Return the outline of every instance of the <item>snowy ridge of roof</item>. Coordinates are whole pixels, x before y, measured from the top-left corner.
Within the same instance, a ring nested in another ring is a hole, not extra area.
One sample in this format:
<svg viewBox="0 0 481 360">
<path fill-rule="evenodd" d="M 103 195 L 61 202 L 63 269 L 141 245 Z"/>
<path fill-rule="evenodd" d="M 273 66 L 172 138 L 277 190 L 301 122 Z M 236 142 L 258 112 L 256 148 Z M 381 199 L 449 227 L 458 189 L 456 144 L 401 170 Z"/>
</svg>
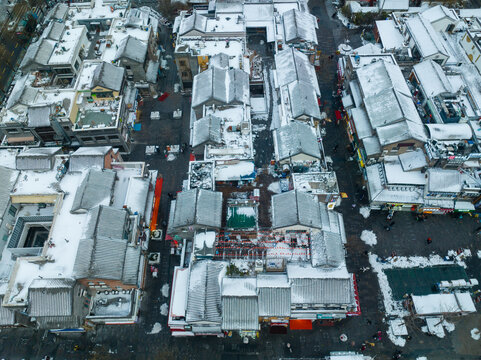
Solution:
<svg viewBox="0 0 481 360">
<path fill-rule="evenodd" d="M 296 119 L 302 116 L 308 116 L 320 120 L 321 116 L 319 108 L 317 96 L 314 88 L 310 84 L 302 83 L 299 81 L 294 81 L 288 85 L 291 113 L 292 117 Z"/>
<path fill-rule="evenodd" d="M 399 92 L 404 94 L 410 98 L 411 94 L 403 75 L 398 65 L 395 65 L 383 60 L 379 60 L 371 64 L 362 67 L 357 70 L 357 73 L 360 87 L 365 98 L 381 93 L 390 88 L 393 88 Z"/>
<path fill-rule="evenodd" d="M 272 196 L 272 229 L 287 227 L 297 225 L 302 225 L 307 227 L 320 229 L 322 226 L 321 219 L 320 204 L 317 198 L 313 195 L 297 190 L 294 190 Z"/>
<path fill-rule="evenodd" d="M 91 82 L 90 87 L 92 89 L 97 86 L 100 86 L 112 90 L 116 91 L 120 91 L 123 80 L 125 69 L 106 62 L 103 62 L 95 68 Z"/>
<path fill-rule="evenodd" d="M 277 139 L 276 149 L 279 160 L 289 159 L 291 157 L 300 154 L 305 154 L 315 158 L 320 158 L 321 156 L 318 140 L 314 128 L 304 123 L 297 121 L 291 121 L 288 125 L 284 125 L 275 131 L 276 141 Z"/>
<path fill-rule="evenodd" d="M 186 321 L 190 322 L 205 321 L 221 323 L 222 319 L 221 285 L 222 279 L 225 274 L 227 263 L 220 261 L 203 260 L 194 262 L 191 267 L 188 289 L 186 312 Z"/>
<path fill-rule="evenodd" d="M 450 82 L 447 77 L 442 68 L 439 64 L 434 61 L 429 59 L 414 65 L 413 69 L 427 96 L 437 96 L 441 94 L 450 94 L 454 92 Z"/>
<path fill-rule="evenodd" d="M 447 51 L 443 45 L 440 37 L 433 27 L 429 21 L 420 14 L 415 15 L 417 16 L 410 18 L 406 21 L 406 25 L 412 37 L 415 42 L 420 53 L 423 58 L 426 58 L 437 54 L 441 54 L 447 56 L 449 55 Z"/>
<path fill-rule="evenodd" d="M 192 133 L 192 147 L 196 147 L 204 144 L 210 142 L 217 144 L 222 143 L 222 134 L 221 127 L 222 119 L 216 116 L 210 114 L 194 122 Z"/>
<path fill-rule="evenodd" d="M 129 35 L 122 39 L 117 50 L 115 54 L 114 60 L 118 60 L 125 57 L 126 58 L 135 61 L 139 63 L 144 63 L 147 53 L 147 44 L 136 38 L 130 35 Z"/>
<path fill-rule="evenodd" d="M 212 66 L 194 77 L 192 96 L 192 107 L 196 108 L 203 105 L 217 102 L 223 104 L 249 104 L 250 100 L 249 85 L 249 75 L 244 71 L 240 69 L 223 69 Z"/>
<path fill-rule="evenodd" d="M 100 204 L 109 205 L 112 194 L 115 178 L 115 172 L 110 170 L 102 170 L 90 169 L 85 176 L 80 186 L 75 194 L 74 202 L 73 202 L 71 210 L 72 213 L 81 212 L 85 212 Z"/>
<path fill-rule="evenodd" d="M 404 39 L 401 33 L 392 19 L 387 20 L 379 20 L 375 22 L 381 41 L 382 45 L 385 50 L 389 50 L 398 49 L 402 48 L 404 43 Z"/>
<path fill-rule="evenodd" d="M 195 11 L 192 15 L 188 17 L 184 17 L 181 22 L 179 30 L 179 35 L 183 35 L 193 30 L 195 30 L 203 33 L 206 31 L 207 23 L 207 17 L 203 16 Z"/>
<path fill-rule="evenodd" d="M 180 192 L 177 196 L 175 204 L 174 215 L 172 222 L 172 229 L 194 225 L 221 228 L 222 194 L 222 193 L 197 188 Z"/>
<path fill-rule="evenodd" d="M 308 56 L 293 48 L 287 48 L 277 53 L 275 56 L 276 71 L 278 80 L 278 85 L 281 87 L 287 85 L 292 82 L 297 80 L 311 85 L 315 90 L 316 94 L 320 96 L 320 91 L 314 67 L 309 61 Z"/>
<path fill-rule="evenodd" d="M 289 42 L 302 40 L 315 43 L 318 44 L 316 31 L 317 23 L 316 18 L 308 12 L 302 12 L 296 9 L 291 10 L 287 11 L 282 14 L 284 31 L 286 42 L 290 43 Z"/>
<path fill-rule="evenodd" d="M 466 123 L 450 123 L 448 124 L 427 124 L 425 125 L 429 133 L 429 138 L 441 141 L 458 140 L 469 140 L 473 138 L 473 133 L 472 129 L 470 125 Z"/>
<path fill-rule="evenodd" d="M 320 231 L 311 234 L 310 248 L 311 250 L 311 262 L 313 267 L 323 266 L 326 267 L 337 267 L 343 264 L 345 260 L 341 234 L 328 231 Z"/>
</svg>

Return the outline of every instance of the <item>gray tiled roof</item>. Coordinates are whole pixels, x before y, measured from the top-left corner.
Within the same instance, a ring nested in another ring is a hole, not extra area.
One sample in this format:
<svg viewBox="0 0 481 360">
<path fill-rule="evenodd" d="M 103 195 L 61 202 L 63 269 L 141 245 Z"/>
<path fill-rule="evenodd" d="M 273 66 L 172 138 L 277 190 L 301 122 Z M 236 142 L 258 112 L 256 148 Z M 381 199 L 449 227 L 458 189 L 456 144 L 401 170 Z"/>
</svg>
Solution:
<svg viewBox="0 0 481 360">
<path fill-rule="evenodd" d="M 334 278 L 295 278 L 291 280 L 291 300 L 292 304 L 326 304 L 347 305 L 352 303 L 353 299 L 353 286 L 351 278 L 342 279 Z"/>
<path fill-rule="evenodd" d="M 254 296 L 247 297 L 227 296 L 222 296 L 222 330 L 259 330 L 259 316 L 258 299 Z"/>
<path fill-rule="evenodd" d="M 46 147 L 44 148 L 31 148 L 18 153 L 16 157 L 16 166 L 17 170 L 51 170 L 54 162 L 54 156 L 61 151 L 61 147 Z"/>
<path fill-rule="evenodd" d="M 96 206 L 108 198 L 110 199 L 112 194 L 115 177 L 115 172 L 110 170 L 100 170 L 90 169 L 82 181 L 75 195 L 71 211 L 72 213 L 79 212 L 84 212 Z"/>
<path fill-rule="evenodd" d="M 112 148 L 111 146 L 102 146 L 100 147 L 87 147 L 89 148 L 81 147 L 76 151 L 72 153 L 70 157 L 69 172 L 80 171 L 91 168 L 104 169 L 105 157 Z"/>
<path fill-rule="evenodd" d="M 244 71 L 240 69 L 222 69 L 214 66 L 198 74 L 194 78 L 192 96 L 192 107 L 196 108 L 205 104 L 208 105 L 211 103 L 230 104 L 249 104 L 249 75 Z"/>
<path fill-rule="evenodd" d="M 99 206 L 89 211 L 89 223 L 83 239 L 80 241 L 79 250 L 76 257 L 74 267 L 74 276 L 77 278 L 97 278 L 123 280 L 127 283 L 135 283 L 137 279 L 136 267 L 138 269 L 139 261 L 137 257 L 141 254 L 135 249 L 131 249 L 128 245 L 128 240 L 125 233 L 127 228 L 128 214 L 124 209 L 117 209 L 105 206 Z"/>
<path fill-rule="evenodd" d="M 275 61 L 278 79 L 278 86 L 283 86 L 295 81 L 300 81 L 311 85 L 315 90 L 317 95 L 320 95 L 320 92 L 316 74 L 314 67 L 309 61 L 308 56 L 293 48 L 288 48 L 278 52 L 275 56 Z"/>
<path fill-rule="evenodd" d="M 297 225 L 302 225 L 307 227 L 320 229 L 322 225 L 321 219 L 320 204 L 317 198 L 310 194 L 300 191 L 294 190 L 285 193 L 274 195 L 272 198 L 272 225 L 273 229 Z"/>
<path fill-rule="evenodd" d="M 222 122 L 221 118 L 215 116 L 210 114 L 194 122 L 192 133 L 192 146 L 195 147 L 207 143 L 211 143 L 220 144 L 222 141 L 221 122 Z"/>
<path fill-rule="evenodd" d="M 191 272 L 189 281 L 187 302 L 186 315 L 186 322 L 207 321 L 221 324 L 222 319 L 222 312 L 220 282 L 219 276 L 225 269 L 227 264 L 225 262 L 205 260 L 195 262 L 191 266 Z"/>
<path fill-rule="evenodd" d="M 290 316 L 291 304 L 291 300 L 290 287 L 287 276 L 284 274 L 259 274 L 257 277 L 258 301 L 259 307 L 259 316 L 276 316 L 280 317 L 285 316 Z"/>
<path fill-rule="evenodd" d="M 54 50 L 54 46 L 53 43 L 46 39 L 41 39 L 34 43 L 29 46 L 22 61 L 20 65 L 20 69 L 24 69 L 30 66 L 35 64 L 42 65 L 47 65 L 50 58 Z"/>
<path fill-rule="evenodd" d="M 15 323 L 15 312 L 10 309 L 11 308 L 4 307 L 0 305 L 0 322 L 0 326 L 5 326 L 14 325 Z M 0 304 L 3 302 L 3 295 L 1 295 L 0 298 Z"/>
<path fill-rule="evenodd" d="M 196 188 L 191 190 L 183 191 L 177 195 L 174 212 L 174 217 L 172 223 L 172 229 L 194 225 L 206 226 L 220 228 L 221 224 L 222 200 L 222 193 L 205 190 Z"/>
<path fill-rule="evenodd" d="M 44 33 L 45 37 L 47 38 L 55 41 L 59 41 L 64 31 L 66 25 L 62 21 L 62 23 L 55 21 L 51 21 L 48 26 Z"/>
<path fill-rule="evenodd" d="M 29 287 L 28 296 L 28 314 L 35 317 L 40 316 L 68 316 L 72 315 L 73 303 L 73 289 L 75 281 L 71 279 L 34 279 Z"/>
<path fill-rule="evenodd" d="M 50 117 L 52 113 L 52 105 L 48 105 L 34 106 L 30 106 L 27 111 L 28 123 L 28 127 L 43 127 L 50 126 Z"/>
<path fill-rule="evenodd" d="M 314 130 L 311 126 L 297 121 L 293 121 L 286 125 L 281 127 L 275 131 L 277 150 L 279 160 L 289 159 L 290 157 L 302 154 L 308 155 L 317 158 L 321 157 L 318 140 Z"/>
<path fill-rule="evenodd" d="M 207 17 L 197 13 L 195 10 L 194 12 L 191 16 L 184 18 L 180 26 L 179 33 L 179 35 L 183 35 L 193 30 L 199 31 L 200 32 L 204 32 L 206 31 L 207 21 Z"/>
<path fill-rule="evenodd" d="M 289 98 L 290 100 L 292 117 L 296 119 L 301 116 L 307 116 L 312 117 L 316 119 L 321 119 L 321 116 L 317 96 L 313 87 L 309 84 L 298 81 L 294 81 L 288 85 L 289 91 Z"/>
</svg>

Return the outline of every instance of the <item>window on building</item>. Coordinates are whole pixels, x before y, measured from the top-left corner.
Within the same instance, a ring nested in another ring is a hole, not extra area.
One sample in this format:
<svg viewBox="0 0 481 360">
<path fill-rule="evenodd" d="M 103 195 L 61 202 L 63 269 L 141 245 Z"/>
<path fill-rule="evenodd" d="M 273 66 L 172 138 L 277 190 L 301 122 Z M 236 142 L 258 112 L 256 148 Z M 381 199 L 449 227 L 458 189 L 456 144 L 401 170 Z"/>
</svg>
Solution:
<svg viewBox="0 0 481 360">
<path fill-rule="evenodd" d="M 14 205 L 11 205 L 8 211 L 9 215 L 14 216 L 16 215 L 17 209 Z"/>
</svg>

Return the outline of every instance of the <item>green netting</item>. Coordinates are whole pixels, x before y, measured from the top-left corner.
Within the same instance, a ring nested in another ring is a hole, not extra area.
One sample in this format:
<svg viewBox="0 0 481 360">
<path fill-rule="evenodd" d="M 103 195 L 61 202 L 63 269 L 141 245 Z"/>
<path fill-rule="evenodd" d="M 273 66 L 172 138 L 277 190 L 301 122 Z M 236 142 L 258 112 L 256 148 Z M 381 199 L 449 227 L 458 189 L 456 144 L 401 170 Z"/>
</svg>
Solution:
<svg viewBox="0 0 481 360">
<path fill-rule="evenodd" d="M 255 212 L 253 208 L 243 207 L 228 207 L 227 220 L 227 228 L 236 229 L 243 229 L 254 228 L 256 225 L 256 219 Z M 245 211 L 239 209 L 252 209 L 252 214 L 246 214 Z"/>
<path fill-rule="evenodd" d="M 436 284 L 442 281 L 448 281 L 461 279 L 468 280 L 468 278 L 464 268 L 457 265 L 444 265 L 440 266 L 420 268 L 404 268 L 388 269 L 384 270 L 389 282 L 395 300 L 401 300 L 405 294 L 422 295 L 437 293 Z"/>
</svg>

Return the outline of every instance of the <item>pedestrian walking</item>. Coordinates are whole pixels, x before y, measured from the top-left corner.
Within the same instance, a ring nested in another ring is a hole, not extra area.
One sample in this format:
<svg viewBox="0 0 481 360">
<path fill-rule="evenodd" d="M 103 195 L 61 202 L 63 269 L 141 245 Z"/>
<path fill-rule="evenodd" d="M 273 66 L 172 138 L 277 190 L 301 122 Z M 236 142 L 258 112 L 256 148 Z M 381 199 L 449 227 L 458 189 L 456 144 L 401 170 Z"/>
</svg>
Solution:
<svg viewBox="0 0 481 360">
<path fill-rule="evenodd" d="M 382 339 L 382 332 L 380 331 L 377 332 L 377 337 L 380 342 Z"/>
<path fill-rule="evenodd" d="M 393 227 L 395 223 L 393 220 L 389 225 L 391 227 Z"/>
<path fill-rule="evenodd" d="M 369 319 L 366 320 L 366 321 L 368 325 L 371 325 L 372 323 L 373 322 Z"/>
<path fill-rule="evenodd" d="M 337 153 L 336 152 L 338 148 L 338 144 L 335 144 L 333 147 L 333 153 Z"/>
<path fill-rule="evenodd" d="M 168 196 L 171 200 L 173 198 L 173 194 L 170 192 L 169 191 Z"/>
<path fill-rule="evenodd" d="M 427 239 L 427 244 L 431 244 L 432 242 L 432 240 L 429 236 Z"/>
<path fill-rule="evenodd" d="M 366 344 L 363 343 L 360 348 L 361 353 L 362 352 L 366 350 Z"/>
</svg>

